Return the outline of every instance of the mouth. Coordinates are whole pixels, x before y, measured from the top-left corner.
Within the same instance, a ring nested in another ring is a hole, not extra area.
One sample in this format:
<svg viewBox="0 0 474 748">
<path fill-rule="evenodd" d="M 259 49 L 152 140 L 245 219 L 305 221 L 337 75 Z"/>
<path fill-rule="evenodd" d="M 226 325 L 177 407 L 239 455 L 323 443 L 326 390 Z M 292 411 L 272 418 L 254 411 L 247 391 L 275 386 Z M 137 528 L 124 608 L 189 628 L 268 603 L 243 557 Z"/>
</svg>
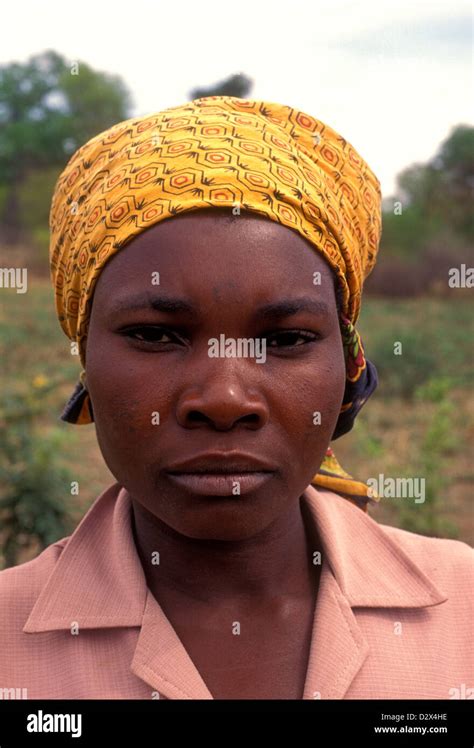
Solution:
<svg viewBox="0 0 474 748">
<path fill-rule="evenodd" d="M 173 472 L 166 472 L 170 480 L 176 484 L 194 494 L 212 496 L 237 496 L 255 491 L 269 481 L 274 474 L 274 471 L 255 471 L 226 473 L 200 472 Z"/>
</svg>

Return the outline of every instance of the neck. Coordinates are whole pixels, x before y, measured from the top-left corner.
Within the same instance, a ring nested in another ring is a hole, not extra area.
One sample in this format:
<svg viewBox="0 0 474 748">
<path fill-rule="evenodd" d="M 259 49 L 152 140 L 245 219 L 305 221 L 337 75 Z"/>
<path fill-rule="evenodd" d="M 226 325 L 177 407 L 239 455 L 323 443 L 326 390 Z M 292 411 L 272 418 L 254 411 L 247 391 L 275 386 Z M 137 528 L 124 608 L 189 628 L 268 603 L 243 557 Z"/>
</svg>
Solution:
<svg viewBox="0 0 474 748">
<path fill-rule="evenodd" d="M 319 567 L 313 565 L 313 552 L 320 549 L 320 544 L 308 521 L 308 510 L 302 499 L 293 503 L 287 512 L 275 520 L 271 525 L 254 537 L 240 541 L 222 541 L 193 539 L 178 533 L 149 512 L 132 498 L 135 541 L 149 588 L 156 597 L 167 592 L 198 602 L 214 604 L 238 597 L 243 603 L 268 600 L 283 594 L 298 595 L 313 587 Z M 152 554 L 160 549 L 160 565 L 151 564 Z M 166 563 L 166 559 L 172 559 L 172 563 Z"/>
</svg>

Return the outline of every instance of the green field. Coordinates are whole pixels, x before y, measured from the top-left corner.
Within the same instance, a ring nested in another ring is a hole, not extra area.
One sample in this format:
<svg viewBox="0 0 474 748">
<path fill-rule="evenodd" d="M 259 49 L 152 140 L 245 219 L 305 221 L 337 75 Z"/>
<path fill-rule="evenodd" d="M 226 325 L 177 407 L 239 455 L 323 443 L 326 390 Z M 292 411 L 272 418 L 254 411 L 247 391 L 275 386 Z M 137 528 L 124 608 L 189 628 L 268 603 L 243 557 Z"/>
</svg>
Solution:
<svg viewBox="0 0 474 748">
<path fill-rule="evenodd" d="M 474 432 L 473 365 L 472 342 L 474 326 L 471 303 L 466 299 L 452 300 L 429 298 L 394 300 L 366 298 L 359 326 L 367 355 L 377 366 L 380 377 L 379 388 L 362 412 L 353 431 L 332 445 L 346 471 L 363 480 L 383 474 L 394 477 L 425 476 L 427 497 L 424 504 L 416 504 L 410 499 L 383 499 L 370 513 L 378 521 L 433 535 L 457 537 L 472 544 L 474 537 L 472 498 L 474 478 L 473 441 Z M 79 358 L 70 355 L 69 341 L 61 331 L 55 314 L 53 292 L 48 278 L 32 277 L 27 294 L 18 294 L 12 289 L 3 289 L 0 308 L 0 351 L 2 366 L 4 403 L 0 412 L 4 434 L 8 432 L 11 416 L 17 412 L 17 425 L 21 420 L 21 407 L 38 411 L 33 420 L 39 439 L 46 439 L 51 432 L 60 465 L 68 469 L 79 483 L 79 495 L 66 498 L 71 521 L 75 523 L 98 494 L 114 480 L 103 461 L 96 443 L 94 425 L 78 427 L 63 423 L 58 417 L 76 382 L 80 369 Z M 10 482 L 4 456 L 0 484 L 0 502 Z M 22 560 L 34 555 L 39 548 L 25 541 Z M 402 343 L 402 355 L 394 355 L 394 345 Z M 30 469 L 27 462 L 16 470 Z"/>
</svg>

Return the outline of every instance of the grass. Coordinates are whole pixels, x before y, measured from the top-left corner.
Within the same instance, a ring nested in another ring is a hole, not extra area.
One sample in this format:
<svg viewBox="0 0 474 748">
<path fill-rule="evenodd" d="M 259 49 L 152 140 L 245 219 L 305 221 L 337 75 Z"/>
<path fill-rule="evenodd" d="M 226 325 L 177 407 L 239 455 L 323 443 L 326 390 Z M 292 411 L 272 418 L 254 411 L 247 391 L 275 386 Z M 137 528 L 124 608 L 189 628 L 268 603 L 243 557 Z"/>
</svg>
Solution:
<svg viewBox="0 0 474 748">
<path fill-rule="evenodd" d="M 365 480 L 382 474 L 388 477 L 426 477 L 427 495 L 434 494 L 433 507 L 439 521 L 439 532 L 428 533 L 456 537 L 472 544 L 474 537 L 474 515 L 472 501 L 474 470 L 471 445 L 474 437 L 473 358 L 472 344 L 474 325 L 471 302 L 465 298 L 457 300 L 450 299 L 420 298 L 397 300 L 366 297 L 358 326 L 362 336 L 367 356 L 376 364 L 379 375 L 379 387 L 358 417 L 353 431 L 333 444 L 336 454 L 348 472 Z M 400 499 L 383 499 L 370 513 L 381 522 L 423 532 L 428 505 Z M 395 342 L 402 342 L 402 355 L 394 355 Z"/>
<path fill-rule="evenodd" d="M 474 403 L 472 395 L 473 361 L 470 341 L 473 332 L 472 307 L 467 298 L 458 300 L 426 298 L 391 300 L 367 297 L 359 325 L 367 355 L 377 366 L 380 377 L 379 388 L 362 411 L 352 432 L 333 444 L 337 457 L 349 473 L 364 480 L 383 474 L 390 477 L 426 475 L 428 492 L 434 497 L 430 510 L 427 505 L 410 503 L 406 500 L 384 499 L 370 513 L 377 521 L 433 534 L 451 535 L 472 544 L 474 537 L 472 498 L 474 471 L 471 448 L 474 434 Z M 69 342 L 59 326 L 54 309 L 54 297 L 48 277 L 30 276 L 28 294 L 18 294 L 12 289 L 3 289 L 0 310 L 0 354 L 2 358 L 4 388 L 13 391 L 41 387 L 43 383 L 57 383 L 51 395 L 46 397 L 40 425 L 46 434 L 52 428 L 62 428 L 61 462 L 78 477 L 79 496 L 68 496 L 71 516 L 76 523 L 99 493 L 114 481 L 100 454 L 93 426 L 74 427 L 57 419 L 77 380 L 80 369 L 79 357 L 71 356 Z M 435 524 L 425 527 L 428 510 L 435 512 Z M 395 342 L 402 342 L 402 356 L 393 355 Z M 38 552 L 33 548 L 30 557 Z"/>
</svg>

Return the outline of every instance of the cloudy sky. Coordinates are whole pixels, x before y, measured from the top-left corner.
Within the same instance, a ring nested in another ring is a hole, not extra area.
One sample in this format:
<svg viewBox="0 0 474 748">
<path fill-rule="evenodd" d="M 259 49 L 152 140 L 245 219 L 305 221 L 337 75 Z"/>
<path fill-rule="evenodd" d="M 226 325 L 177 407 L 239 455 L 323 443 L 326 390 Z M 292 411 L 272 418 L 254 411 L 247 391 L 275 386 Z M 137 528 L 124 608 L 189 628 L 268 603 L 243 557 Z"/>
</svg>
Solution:
<svg viewBox="0 0 474 748">
<path fill-rule="evenodd" d="M 160 0 L 82 0 L 74 4 L 56 0 L 18 0 L 3 7 L 0 37 L 0 64 L 23 60 L 50 47 L 71 61 L 82 60 L 97 69 L 121 75 L 133 95 L 136 116 L 183 103 L 194 86 L 206 86 L 241 71 L 255 80 L 251 96 L 296 106 L 334 127 L 357 148 L 381 180 L 384 197 L 393 193 L 397 173 L 410 164 L 429 159 L 456 123 L 474 123 L 472 20 L 471 4 L 462 0 L 360 0 L 356 2 L 345 0 L 249 0 L 197 2 L 192 0 L 165 3 Z"/>
</svg>

